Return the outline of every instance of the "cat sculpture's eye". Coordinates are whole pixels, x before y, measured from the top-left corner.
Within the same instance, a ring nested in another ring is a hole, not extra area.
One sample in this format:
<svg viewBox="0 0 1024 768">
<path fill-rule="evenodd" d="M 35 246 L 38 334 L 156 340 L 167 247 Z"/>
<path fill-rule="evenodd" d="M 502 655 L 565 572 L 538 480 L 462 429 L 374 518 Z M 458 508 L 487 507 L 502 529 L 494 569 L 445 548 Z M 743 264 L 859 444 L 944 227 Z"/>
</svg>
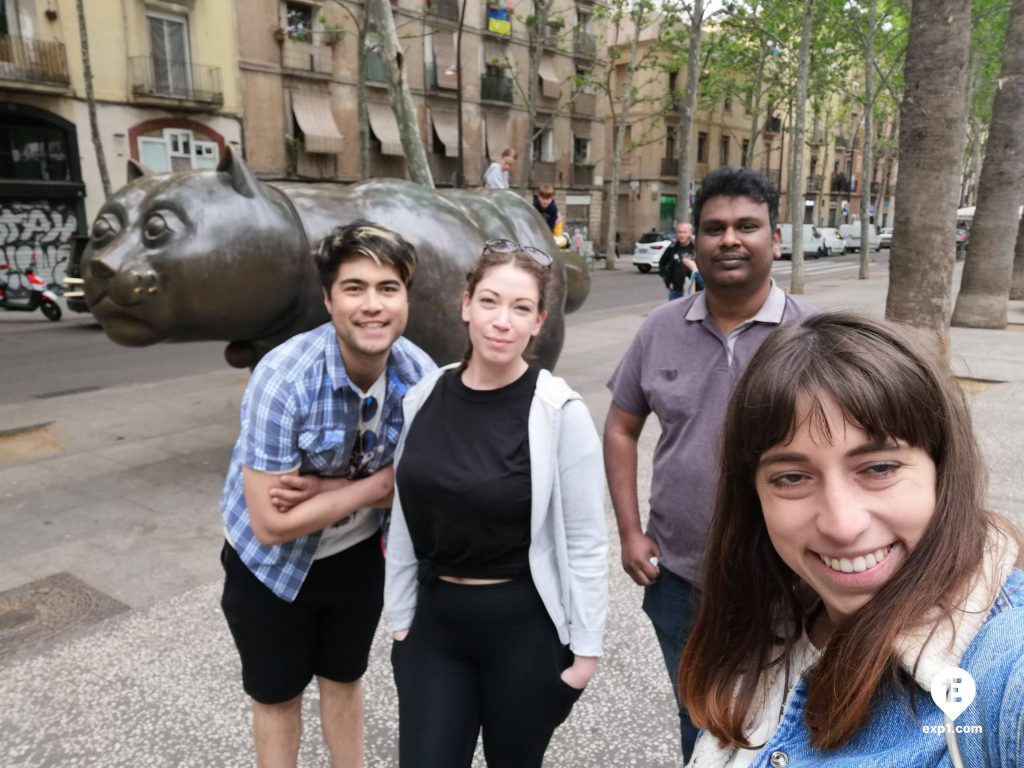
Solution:
<svg viewBox="0 0 1024 768">
<path fill-rule="evenodd" d="M 92 239 L 97 245 L 101 245 L 115 237 L 121 230 L 121 224 L 119 220 L 113 213 L 107 212 L 99 215 L 93 223 L 90 235 Z"/>
<path fill-rule="evenodd" d="M 164 239 L 181 230 L 181 222 L 175 214 L 167 209 L 149 214 L 142 231 L 147 245 L 154 245 L 159 243 Z"/>
</svg>

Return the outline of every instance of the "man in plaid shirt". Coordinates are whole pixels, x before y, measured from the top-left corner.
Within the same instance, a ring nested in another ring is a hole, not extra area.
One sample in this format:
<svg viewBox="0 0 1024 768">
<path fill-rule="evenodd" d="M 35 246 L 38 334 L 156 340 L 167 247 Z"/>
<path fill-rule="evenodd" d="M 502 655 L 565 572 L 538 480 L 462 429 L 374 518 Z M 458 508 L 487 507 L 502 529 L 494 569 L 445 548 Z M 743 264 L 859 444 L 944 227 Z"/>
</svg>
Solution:
<svg viewBox="0 0 1024 768">
<path fill-rule="evenodd" d="M 221 501 L 226 540 L 221 555 L 226 574 L 222 606 L 241 658 L 244 691 L 253 699 L 253 730 L 259 765 L 296 766 L 300 738 L 302 693 L 312 678 L 317 676 L 323 734 L 335 768 L 363 765 L 363 711 L 361 682 L 381 610 L 384 572 L 379 531 L 393 492 L 392 456 L 402 425 L 401 401 L 407 389 L 436 366 L 424 352 L 401 336 L 408 320 L 408 288 L 417 260 L 413 247 L 396 233 L 362 220 L 336 230 L 321 242 L 316 261 L 331 322 L 293 338 L 271 351 L 255 369 L 241 403 L 241 432 L 234 449 Z"/>
</svg>

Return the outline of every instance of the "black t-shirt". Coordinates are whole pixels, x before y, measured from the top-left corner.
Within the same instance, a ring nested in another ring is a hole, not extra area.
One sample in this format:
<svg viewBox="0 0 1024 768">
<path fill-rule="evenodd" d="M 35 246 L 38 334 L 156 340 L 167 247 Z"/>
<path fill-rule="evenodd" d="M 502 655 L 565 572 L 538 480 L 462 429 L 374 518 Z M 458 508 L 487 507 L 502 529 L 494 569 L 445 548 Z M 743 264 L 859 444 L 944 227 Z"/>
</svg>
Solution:
<svg viewBox="0 0 1024 768">
<path fill-rule="evenodd" d="M 396 476 L 396 485 L 419 566 L 419 577 L 422 582 L 442 575 L 472 578 L 513 578 L 529 575 L 529 562 L 531 491 L 528 418 L 539 370 L 532 367 L 516 381 L 497 390 L 476 390 L 465 387 L 457 370 L 445 371 L 419 410 L 409 430 Z"/>
</svg>

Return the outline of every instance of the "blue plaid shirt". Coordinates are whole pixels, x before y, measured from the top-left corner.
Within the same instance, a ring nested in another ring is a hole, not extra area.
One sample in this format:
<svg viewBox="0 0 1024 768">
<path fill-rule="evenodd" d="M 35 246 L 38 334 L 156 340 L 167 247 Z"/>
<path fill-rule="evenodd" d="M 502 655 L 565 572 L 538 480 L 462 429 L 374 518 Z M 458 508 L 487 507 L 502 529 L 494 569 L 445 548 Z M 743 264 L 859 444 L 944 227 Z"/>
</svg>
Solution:
<svg viewBox="0 0 1024 768">
<path fill-rule="evenodd" d="M 280 598 L 293 602 L 314 560 L 321 533 L 317 532 L 274 546 L 262 545 L 253 534 L 244 497 L 242 467 L 272 473 L 302 472 L 337 477 L 346 474 L 358 427 L 360 398 L 346 374 L 333 324 L 329 322 L 311 331 L 298 335 L 272 350 L 257 366 L 246 389 L 241 406 L 241 432 L 235 445 L 222 495 L 221 508 L 226 537 L 251 572 Z M 372 472 L 391 463 L 403 422 L 401 402 L 408 388 L 437 367 L 425 352 L 402 337 L 393 344 L 386 370 L 386 389 L 380 420 L 380 446 L 369 461 L 368 469 Z"/>
</svg>

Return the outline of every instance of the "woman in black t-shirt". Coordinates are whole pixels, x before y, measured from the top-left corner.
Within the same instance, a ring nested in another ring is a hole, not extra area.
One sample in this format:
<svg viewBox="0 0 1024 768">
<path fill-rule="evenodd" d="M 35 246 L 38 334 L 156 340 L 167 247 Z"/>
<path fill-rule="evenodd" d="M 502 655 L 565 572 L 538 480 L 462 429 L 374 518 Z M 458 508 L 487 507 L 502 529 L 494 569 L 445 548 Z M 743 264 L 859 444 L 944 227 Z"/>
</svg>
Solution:
<svg viewBox="0 0 1024 768">
<path fill-rule="evenodd" d="M 607 538 L 604 519 L 604 481 L 599 440 L 583 401 L 560 379 L 529 365 L 523 355 L 544 323 L 552 258 L 543 252 L 508 241 L 490 241 L 469 278 L 461 309 L 471 344 L 463 362 L 427 377 L 405 396 L 406 425 L 396 453 L 396 495 L 388 546 L 385 614 L 396 636 L 392 658 L 399 695 L 400 764 L 406 768 L 458 768 L 470 766 L 480 730 L 489 767 L 539 768 L 553 731 L 565 718 L 594 673 L 601 650 L 607 601 Z"/>
</svg>

